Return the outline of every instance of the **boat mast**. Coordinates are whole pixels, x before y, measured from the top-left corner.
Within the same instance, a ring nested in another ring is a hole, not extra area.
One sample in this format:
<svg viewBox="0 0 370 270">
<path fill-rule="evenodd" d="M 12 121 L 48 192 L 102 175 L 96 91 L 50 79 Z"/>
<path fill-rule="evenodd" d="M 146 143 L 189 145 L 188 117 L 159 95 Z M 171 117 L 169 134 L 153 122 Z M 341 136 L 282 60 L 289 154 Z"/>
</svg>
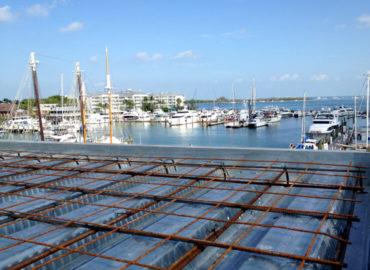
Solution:
<svg viewBox="0 0 370 270">
<path fill-rule="evenodd" d="M 367 79 L 366 100 L 366 148 L 370 147 L 369 146 L 369 91 L 370 77 L 370 73 L 369 71 L 366 75 Z"/>
<path fill-rule="evenodd" d="M 232 83 L 232 88 L 233 102 L 233 110 L 235 114 L 235 94 L 234 87 L 234 83 Z"/>
<path fill-rule="evenodd" d="M 82 83 L 81 72 L 79 62 L 76 62 L 76 70 L 77 80 L 79 92 L 80 110 L 81 114 L 81 118 L 83 133 L 83 137 L 85 144 L 86 142 L 86 130 L 85 113 L 85 109 L 82 91 Z"/>
<path fill-rule="evenodd" d="M 44 134 L 43 130 L 42 117 L 41 113 L 39 95 L 38 86 L 38 82 L 36 68 L 36 64 L 38 64 L 40 62 L 35 60 L 35 53 L 33 52 L 31 52 L 30 57 L 30 62 L 29 62 L 31 69 L 33 77 L 34 90 L 35 94 L 37 108 L 38 114 L 40 131 L 41 141 L 44 141 Z"/>
<path fill-rule="evenodd" d="M 110 76 L 108 68 L 108 51 L 106 46 L 105 50 L 106 56 L 106 85 L 105 89 L 107 89 L 108 93 L 109 112 L 109 116 L 110 134 L 110 142 L 112 145 L 112 118 L 111 101 L 111 88 L 112 90 Z"/>
<path fill-rule="evenodd" d="M 357 97 L 355 94 L 354 99 L 354 114 L 355 112 L 354 119 L 354 128 L 355 144 L 355 151 L 357 148 Z"/>
<path fill-rule="evenodd" d="M 256 92 L 255 83 L 255 79 L 253 79 L 252 92 L 252 114 L 254 114 L 256 109 Z"/>
<path fill-rule="evenodd" d="M 369 129 L 369 92 L 370 76 L 370 72 L 368 72 L 367 75 L 367 102 L 366 109 L 367 107 L 366 112 L 366 148 L 368 148 Z"/>
<path fill-rule="evenodd" d="M 301 143 L 304 143 L 305 137 L 305 118 L 306 102 L 306 91 L 304 90 L 303 106 L 302 119 L 301 136 Z"/>
<path fill-rule="evenodd" d="M 63 86 L 63 73 L 61 73 L 61 113 L 62 115 L 61 118 L 63 122 L 63 111 L 64 101 Z"/>
</svg>

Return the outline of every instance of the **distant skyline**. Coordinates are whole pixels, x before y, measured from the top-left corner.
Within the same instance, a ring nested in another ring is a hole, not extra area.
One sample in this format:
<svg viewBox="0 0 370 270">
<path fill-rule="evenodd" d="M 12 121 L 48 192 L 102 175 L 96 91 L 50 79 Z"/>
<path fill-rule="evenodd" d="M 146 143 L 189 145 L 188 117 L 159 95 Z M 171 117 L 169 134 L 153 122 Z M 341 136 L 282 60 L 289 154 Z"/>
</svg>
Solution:
<svg viewBox="0 0 370 270">
<path fill-rule="evenodd" d="M 29 72 L 28 61 L 30 52 L 34 51 L 39 62 L 38 73 L 41 96 L 43 98 L 60 93 L 60 74 L 64 73 L 64 93 L 69 94 L 72 87 L 75 63 L 80 62 L 88 92 L 104 91 L 105 81 L 105 45 L 109 51 L 109 69 L 114 89 L 120 91 L 129 88 L 146 92 L 180 92 L 188 99 L 215 99 L 221 95 L 231 99 L 231 84 L 235 83 L 236 99 L 248 99 L 253 77 L 256 81 L 257 98 L 299 96 L 306 90 L 307 96 L 339 96 L 364 94 L 364 74 L 370 70 L 370 6 L 368 1 L 246 1 L 240 0 L 218 1 L 214 0 L 182 1 L 143 1 L 92 1 L 53 0 L 35 1 L 30 0 L 8 1 L 0 0 L 0 60 L 0 99 L 7 98 L 14 99 L 19 88 L 23 89 L 22 98 L 31 96 L 30 76 L 27 85 L 23 87 L 21 83 L 23 77 Z"/>
</svg>

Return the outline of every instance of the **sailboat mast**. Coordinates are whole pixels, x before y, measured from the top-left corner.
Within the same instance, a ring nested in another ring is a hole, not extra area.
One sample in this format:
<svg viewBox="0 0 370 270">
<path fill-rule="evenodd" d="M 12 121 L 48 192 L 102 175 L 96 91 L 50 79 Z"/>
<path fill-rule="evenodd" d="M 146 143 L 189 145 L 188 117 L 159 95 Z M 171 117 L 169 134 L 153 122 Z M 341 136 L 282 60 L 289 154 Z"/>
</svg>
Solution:
<svg viewBox="0 0 370 270">
<path fill-rule="evenodd" d="M 354 133 L 355 139 L 354 137 L 355 141 L 355 151 L 357 148 L 357 96 L 354 96 L 354 114 L 355 112 L 354 119 Z"/>
<path fill-rule="evenodd" d="M 81 118 L 83 133 L 83 137 L 85 144 L 87 139 L 86 133 L 86 129 L 85 114 L 85 109 L 82 91 L 82 83 L 81 72 L 79 62 L 77 62 L 76 65 L 76 70 L 77 80 L 79 92 L 80 110 L 81 114 Z"/>
<path fill-rule="evenodd" d="M 367 107 L 366 112 L 366 148 L 368 148 L 369 129 L 369 92 L 370 76 L 370 72 L 368 72 L 367 75 L 367 102 L 366 109 Z"/>
<path fill-rule="evenodd" d="M 255 79 L 253 79 L 252 92 L 252 112 L 254 115 L 256 108 L 256 94 L 255 83 Z"/>
<path fill-rule="evenodd" d="M 63 90 L 64 92 L 63 87 L 63 73 L 61 73 L 61 114 L 62 114 L 61 118 L 63 122 L 63 118 L 64 114 L 63 116 L 64 104 L 64 95 Z"/>
<path fill-rule="evenodd" d="M 40 131 L 41 141 L 44 141 L 44 133 L 43 128 L 41 111 L 40 107 L 40 103 L 38 86 L 38 82 L 36 68 L 36 64 L 40 61 L 36 61 L 35 58 L 35 53 L 33 52 L 31 52 L 30 57 L 30 61 L 29 63 L 31 68 L 33 79 L 34 89 L 36 101 L 37 108 L 39 121 L 39 125 Z"/>
<path fill-rule="evenodd" d="M 302 120 L 301 135 L 301 143 L 304 143 L 305 135 L 305 119 L 306 103 L 306 91 L 304 91 L 303 104 Z"/>
<path fill-rule="evenodd" d="M 235 94 L 234 87 L 234 83 L 232 83 L 232 88 L 233 102 L 233 110 L 235 114 Z"/>
<path fill-rule="evenodd" d="M 106 46 L 105 50 L 106 58 L 106 87 L 104 87 L 108 90 L 108 94 L 109 112 L 109 117 L 110 135 L 110 142 L 112 145 L 112 117 L 111 100 L 111 91 L 112 87 L 111 86 L 111 82 L 108 67 L 108 50 Z"/>
</svg>

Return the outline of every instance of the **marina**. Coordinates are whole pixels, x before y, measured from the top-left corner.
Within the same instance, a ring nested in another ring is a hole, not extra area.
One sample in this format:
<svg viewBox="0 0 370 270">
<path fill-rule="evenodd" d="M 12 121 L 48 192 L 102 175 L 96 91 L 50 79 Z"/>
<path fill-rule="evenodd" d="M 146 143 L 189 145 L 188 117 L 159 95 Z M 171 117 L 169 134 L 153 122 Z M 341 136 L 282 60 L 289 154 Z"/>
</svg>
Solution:
<svg viewBox="0 0 370 270">
<path fill-rule="evenodd" d="M 166 121 L 170 118 L 163 116 L 166 114 L 153 114 L 151 120 L 145 121 L 135 120 L 131 118 L 127 119 L 128 114 L 124 113 L 117 121 L 113 121 L 112 130 L 114 137 L 119 138 L 121 142 L 131 137 L 134 144 L 141 144 L 195 146 L 267 147 L 280 148 L 288 148 L 291 143 L 297 144 L 301 137 L 301 133 L 302 117 L 284 117 L 277 123 L 273 125 L 267 126 L 267 123 L 257 128 L 245 126 L 241 128 L 225 128 L 224 124 L 225 120 L 217 121 L 211 121 L 212 118 L 208 118 L 210 121 L 202 121 L 202 113 L 204 116 L 206 110 L 211 116 L 214 106 L 219 107 L 218 112 L 227 111 L 232 111 L 232 103 L 207 104 L 199 104 L 198 121 L 184 124 L 185 125 L 172 125 Z M 343 97 L 340 101 L 336 100 L 311 100 L 307 101 L 307 111 L 320 111 L 326 105 L 334 107 L 340 104 L 349 107 L 353 107 L 353 99 L 350 97 Z M 101 138 L 109 133 L 109 122 L 105 121 L 101 121 L 97 124 L 87 122 L 87 134 L 93 138 Z M 293 111 L 302 108 L 302 101 L 290 101 L 286 102 L 257 102 L 256 110 L 278 106 L 289 108 Z M 40 140 L 39 132 L 13 133 L 3 132 L 0 135 L 2 139 L 17 140 Z M 76 123 L 73 134 L 75 134 L 73 141 L 80 141 L 81 137 L 80 131 L 80 124 Z M 314 119 L 312 115 L 305 116 L 307 134 Z M 354 117 L 346 117 L 347 130 L 353 130 Z M 357 115 L 358 127 L 365 126 L 365 120 L 361 115 Z M 243 103 L 235 103 L 236 111 L 243 110 Z M 162 115 L 163 121 L 156 121 L 159 117 L 156 115 Z M 68 129 L 74 125 L 71 124 L 65 128 Z M 343 115 L 339 119 L 344 120 Z M 37 120 L 33 120 L 36 124 L 37 128 Z"/>
<path fill-rule="evenodd" d="M 0 33 L 2 37 L 0 94 L 0 270 L 70 270 L 135 270 L 139 269 L 176 270 L 370 270 L 370 122 L 370 53 L 370 10 L 367 2 L 325 1 L 193 1 L 80 1 L 58 0 L 6 0 L 0 6 Z"/>
</svg>

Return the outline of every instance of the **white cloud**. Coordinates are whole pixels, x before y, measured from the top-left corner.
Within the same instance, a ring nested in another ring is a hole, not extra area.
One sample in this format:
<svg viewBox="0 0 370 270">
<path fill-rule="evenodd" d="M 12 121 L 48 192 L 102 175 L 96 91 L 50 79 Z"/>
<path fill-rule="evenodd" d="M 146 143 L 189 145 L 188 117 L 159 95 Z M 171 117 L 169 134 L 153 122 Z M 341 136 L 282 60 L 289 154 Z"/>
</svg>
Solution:
<svg viewBox="0 0 370 270">
<path fill-rule="evenodd" d="M 241 28 L 241 29 L 234 31 L 221 34 L 221 37 L 228 38 L 241 38 L 245 35 L 246 31 L 246 29 L 245 28 Z"/>
<path fill-rule="evenodd" d="M 359 23 L 358 27 L 363 28 L 370 27 L 370 15 L 369 15 L 363 14 L 365 15 L 362 15 L 355 20 Z"/>
<path fill-rule="evenodd" d="M 294 74 L 290 74 L 289 73 L 285 74 L 279 77 L 273 76 L 270 78 L 270 81 L 275 82 L 279 81 L 282 82 L 282 81 L 297 80 L 299 77 L 299 75 L 295 73 Z"/>
<path fill-rule="evenodd" d="M 338 29 L 342 29 L 346 28 L 346 24 L 339 24 L 341 25 L 336 25 L 335 28 Z"/>
<path fill-rule="evenodd" d="M 206 39 L 215 38 L 230 38 L 239 39 L 244 37 L 246 32 L 246 29 L 244 28 L 242 28 L 235 31 L 228 32 L 216 34 L 203 34 L 202 33 L 201 38 L 208 38 Z"/>
<path fill-rule="evenodd" d="M 0 22 L 11 22 L 15 20 L 15 16 L 11 11 L 11 7 L 7 5 L 4 5 L 6 6 L 0 8 Z"/>
<path fill-rule="evenodd" d="M 99 62 L 99 60 L 100 60 L 98 56 L 91 56 L 89 60 L 92 62 L 96 62 L 94 63 Z"/>
<path fill-rule="evenodd" d="M 136 56 L 139 60 L 146 61 L 152 61 L 159 60 L 163 58 L 163 55 L 159 53 L 156 53 L 151 56 L 149 55 L 145 52 L 138 52 L 136 55 Z"/>
<path fill-rule="evenodd" d="M 39 4 L 35 4 L 35 5 L 29 7 L 26 11 L 28 15 L 32 16 L 47 17 L 49 14 L 49 8 L 46 7 Z"/>
<path fill-rule="evenodd" d="M 66 26 L 60 28 L 60 32 L 70 32 L 82 30 L 84 27 L 83 23 L 79 22 L 72 22 L 72 23 Z"/>
<path fill-rule="evenodd" d="M 316 75 L 313 75 L 311 78 L 311 80 L 316 81 L 321 81 L 326 80 L 328 79 L 328 75 L 326 74 L 320 74 Z"/>
<path fill-rule="evenodd" d="M 191 51 L 193 50 L 188 50 L 181 52 L 177 54 L 174 58 L 175 59 L 179 60 L 178 59 L 188 58 L 192 58 L 195 59 L 200 57 L 196 55 L 193 55 L 195 54 Z"/>
</svg>

